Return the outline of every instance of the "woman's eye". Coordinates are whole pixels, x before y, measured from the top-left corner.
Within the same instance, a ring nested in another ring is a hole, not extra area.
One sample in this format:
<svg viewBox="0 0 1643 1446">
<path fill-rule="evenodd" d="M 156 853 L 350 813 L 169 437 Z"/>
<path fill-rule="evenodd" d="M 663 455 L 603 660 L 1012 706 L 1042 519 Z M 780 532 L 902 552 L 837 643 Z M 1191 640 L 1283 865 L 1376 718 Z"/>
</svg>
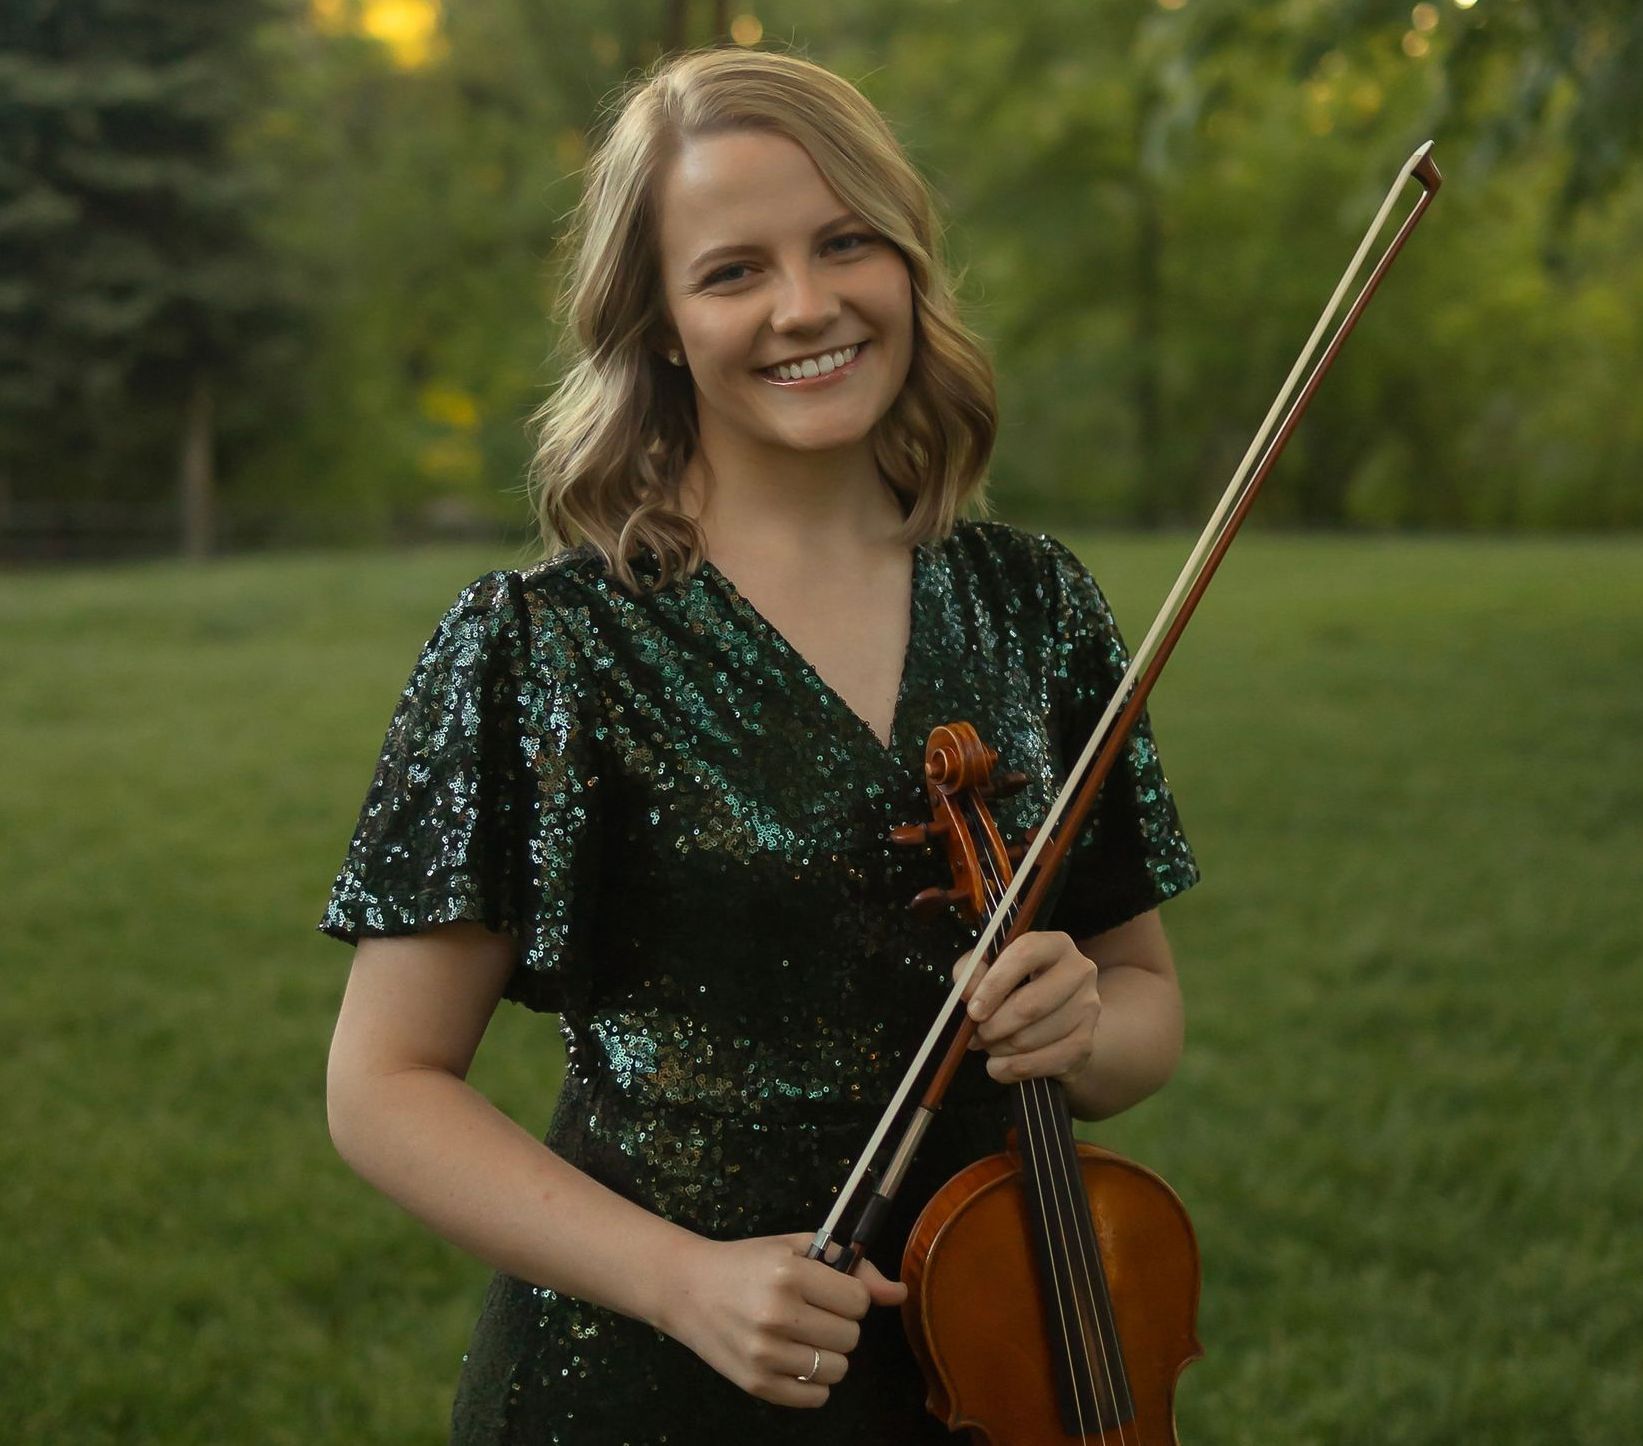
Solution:
<svg viewBox="0 0 1643 1446">
<path fill-rule="evenodd" d="M 832 238 L 832 242 L 847 242 L 851 241 L 858 242 L 864 246 L 872 243 L 877 238 L 872 235 L 861 233 L 851 233 L 846 235 Z M 859 249 L 859 247 L 853 247 L 849 249 Z"/>
<path fill-rule="evenodd" d="M 747 271 L 746 263 L 732 263 L 708 275 L 699 285 L 703 288 L 708 288 L 742 279 L 739 275 L 732 274 Z M 860 243 L 845 249 L 856 250 L 873 243 L 878 239 L 877 235 L 865 233 L 850 233 L 831 238 L 824 244 L 824 248 L 847 242 Z"/>
</svg>

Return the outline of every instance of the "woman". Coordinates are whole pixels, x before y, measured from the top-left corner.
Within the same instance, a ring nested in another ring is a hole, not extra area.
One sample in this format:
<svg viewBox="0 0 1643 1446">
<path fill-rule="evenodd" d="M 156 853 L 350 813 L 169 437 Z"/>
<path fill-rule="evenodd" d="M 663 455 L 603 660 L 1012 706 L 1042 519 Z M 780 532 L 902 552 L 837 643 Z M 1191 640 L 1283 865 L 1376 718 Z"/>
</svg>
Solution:
<svg viewBox="0 0 1643 1446">
<path fill-rule="evenodd" d="M 967 717 L 1030 784 L 996 811 L 1015 835 L 1042 816 L 1124 666 L 1123 646 L 1095 582 L 1061 543 L 957 512 L 978 497 L 996 423 L 990 367 L 955 313 L 927 191 L 872 105 L 828 71 L 784 55 L 718 49 L 675 58 L 633 89 L 589 168 L 567 298 L 580 356 L 544 412 L 537 475 L 545 536 L 581 541 L 522 574 L 495 571 L 467 588 L 427 644 L 400 703 L 321 929 L 358 945 L 330 1056 L 332 1137 L 349 1165 L 433 1228 L 497 1269 L 460 1374 L 452 1433 L 457 1442 L 942 1442 L 897 1318 L 899 1254 L 918 1209 L 951 1172 L 1002 1144 L 1009 1079 L 1055 1076 L 1086 1119 L 1122 1110 L 1165 1082 L 1181 1048 L 1180 994 L 1156 906 L 1198 877 L 1144 722 L 1078 847 L 1053 914 L 1002 954 L 974 991 L 982 1047 L 961 1071 L 872 1258 L 848 1278 L 802 1256 L 976 933 L 957 916 L 916 924 L 904 906 L 946 870 L 938 851 L 890 845 L 887 829 L 928 814 L 919 764 L 930 728 Z M 463 1078 L 499 999 L 559 1013 L 568 1069 L 545 1143 L 497 1112 Z"/>
</svg>

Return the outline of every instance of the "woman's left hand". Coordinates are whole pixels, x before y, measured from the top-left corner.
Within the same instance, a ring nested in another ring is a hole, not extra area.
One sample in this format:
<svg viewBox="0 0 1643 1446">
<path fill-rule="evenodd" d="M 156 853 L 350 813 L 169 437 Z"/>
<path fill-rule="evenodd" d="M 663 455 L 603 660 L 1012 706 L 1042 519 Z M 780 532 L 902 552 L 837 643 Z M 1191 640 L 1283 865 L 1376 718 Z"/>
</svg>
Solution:
<svg viewBox="0 0 1643 1446">
<path fill-rule="evenodd" d="M 1007 945 L 991 965 L 980 965 L 965 992 L 971 1016 L 979 1022 L 970 1048 L 988 1051 L 987 1073 L 1004 1084 L 1031 1077 L 1047 1077 L 1066 1082 L 1078 1076 L 1091 1060 L 1102 1005 L 1097 986 L 1098 967 L 1065 932 L 1028 932 Z M 970 956 L 966 954 L 956 962 L 952 973 L 956 981 Z"/>
</svg>

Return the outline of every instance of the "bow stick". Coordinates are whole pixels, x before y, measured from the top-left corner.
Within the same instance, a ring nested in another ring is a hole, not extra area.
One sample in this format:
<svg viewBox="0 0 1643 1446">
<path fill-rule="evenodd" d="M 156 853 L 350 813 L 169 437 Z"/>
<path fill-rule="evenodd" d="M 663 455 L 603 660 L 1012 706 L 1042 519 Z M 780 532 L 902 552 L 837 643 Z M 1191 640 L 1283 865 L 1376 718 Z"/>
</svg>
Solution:
<svg viewBox="0 0 1643 1446">
<path fill-rule="evenodd" d="M 994 910 L 831 1211 L 807 1250 L 807 1258 L 826 1260 L 838 1228 L 935 1047 L 944 1034 L 980 960 L 991 960 L 1030 926 L 1177 641 L 1261 487 L 1339 351 L 1443 181 L 1427 142 L 1415 151 L 1401 169 L 1175 583 Z M 863 1209 L 849 1240 L 828 1263 L 847 1274 L 872 1244 L 898 1188 L 975 1031 L 976 1022 L 964 1015 L 896 1150 Z M 1290 397 L 1409 179 L 1419 181 L 1422 193 L 1367 278 L 1291 405 Z M 1002 926 L 1009 930 L 996 952 L 989 952 Z M 1017 910 L 1016 898 L 1029 880 L 1026 902 Z"/>
</svg>

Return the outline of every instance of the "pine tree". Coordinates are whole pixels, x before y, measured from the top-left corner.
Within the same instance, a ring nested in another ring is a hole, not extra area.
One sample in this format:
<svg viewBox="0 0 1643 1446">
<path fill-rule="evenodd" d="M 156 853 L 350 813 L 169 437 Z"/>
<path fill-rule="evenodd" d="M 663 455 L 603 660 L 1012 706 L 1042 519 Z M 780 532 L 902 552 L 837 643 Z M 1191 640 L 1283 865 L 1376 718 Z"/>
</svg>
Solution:
<svg viewBox="0 0 1643 1446">
<path fill-rule="evenodd" d="M 180 517 L 184 550 L 198 557 L 213 547 L 217 415 L 293 327 L 294 311 L 254 234 L 257 181 L 234 157 L 233 138 L 259 100 L 254 38 L 272 0 L 9 0 L 0 16 L 0 507 L 73 533 L 123 517 L 126 546 L 139 518 L 150 528 Z"/>
</svg>

